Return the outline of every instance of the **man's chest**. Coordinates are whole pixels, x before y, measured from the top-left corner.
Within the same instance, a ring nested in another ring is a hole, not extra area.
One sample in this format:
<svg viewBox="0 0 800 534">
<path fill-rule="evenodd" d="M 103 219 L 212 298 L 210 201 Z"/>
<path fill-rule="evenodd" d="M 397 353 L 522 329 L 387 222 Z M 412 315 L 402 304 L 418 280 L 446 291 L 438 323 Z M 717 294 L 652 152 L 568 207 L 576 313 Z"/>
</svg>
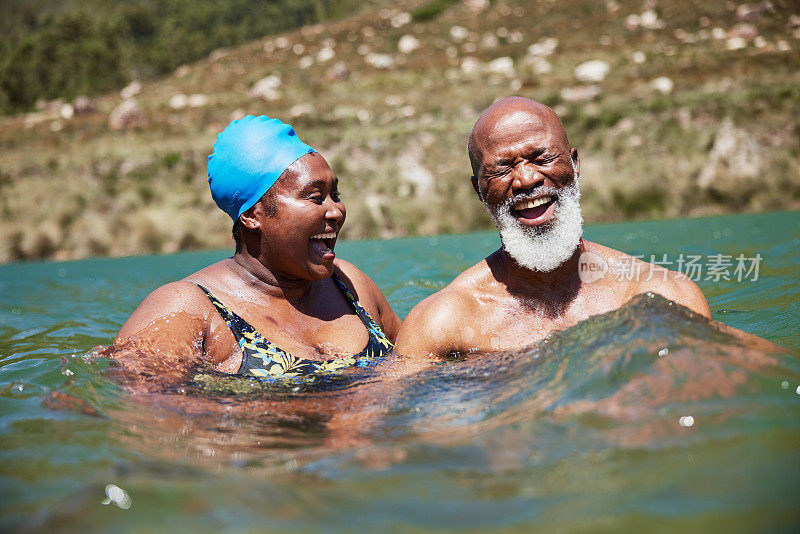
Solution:
<svg viewBox="0 0 800 534">
<path fill-rule="evenodd" d="M 493 303 L 480 306 L 474 320 L 467 324 L 459 326 L 462 346 L 466 343 L 471 351 L 486 351 L 513 350 L 528 346 L 546 337 L 551 333 L 571 327 L 590 317 L 614 308 L 613 304 L 605 299 L 599 299 L 593 294 L 577 296 L 567 303 L 549 302 L 540 300 L 527 302 L 516 298 L 494 299 Z"/>
</svg>

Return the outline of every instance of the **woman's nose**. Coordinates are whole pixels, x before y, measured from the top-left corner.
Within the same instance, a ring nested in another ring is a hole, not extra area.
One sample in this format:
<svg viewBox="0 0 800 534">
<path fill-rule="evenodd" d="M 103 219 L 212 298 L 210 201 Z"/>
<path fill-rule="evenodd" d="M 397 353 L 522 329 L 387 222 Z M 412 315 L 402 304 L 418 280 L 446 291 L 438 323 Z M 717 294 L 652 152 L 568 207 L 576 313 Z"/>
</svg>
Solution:
<svg viewBox="0 0 800 534">
<path fill-rule="evenodd" d="M 329 219 L 341 219 L 344 213 L 343 206 L 341 203 L 335 201 L 329 196 L 326 201 L 326 211 L 325 216 Z"/>
</svg>

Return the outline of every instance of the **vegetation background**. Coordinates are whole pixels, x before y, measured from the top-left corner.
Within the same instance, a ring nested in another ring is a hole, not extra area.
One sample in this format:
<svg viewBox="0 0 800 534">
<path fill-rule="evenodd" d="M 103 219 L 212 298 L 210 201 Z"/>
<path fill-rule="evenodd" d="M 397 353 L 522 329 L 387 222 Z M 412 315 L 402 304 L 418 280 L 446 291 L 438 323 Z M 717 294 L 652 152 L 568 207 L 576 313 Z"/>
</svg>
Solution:
<svg viewBox="0 0 800 534">
<path fill-rule="evenodd" d="M 421 0 L 357 2 L 353 0 L 195 0 L 0 0 L 0 213 L 0 261 L 133 254 L 231 246 L 229 218 L 214 207 L 206 185 L 206 160 L 218 132 L 231 120 L 247 114 L 266 114 L 294 124 L 302 138 L 322 152 L 340 177 L 348 214 L 344 238 L 387 237 L 487 229 L 490 223 L 469 184 L 466 136 L 478 113 L 497 98 L 514 93 L 540 100 L 557 109 L 581 154 L 584 215 L 590 223 L 635 218 L 673 217 L 800 208 L 800 6 L 788 0 L 695 3 L 687 0 Z"/>
</svg>

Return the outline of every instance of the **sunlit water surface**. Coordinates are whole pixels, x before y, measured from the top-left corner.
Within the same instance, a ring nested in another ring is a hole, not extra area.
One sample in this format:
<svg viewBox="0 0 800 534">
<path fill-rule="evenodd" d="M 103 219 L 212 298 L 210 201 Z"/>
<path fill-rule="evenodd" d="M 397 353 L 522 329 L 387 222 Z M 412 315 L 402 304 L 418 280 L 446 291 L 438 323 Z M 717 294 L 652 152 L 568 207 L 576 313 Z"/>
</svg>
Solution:
<svg viewBox="0 0 800 534">
<path fill-rule="evenodd" d="M 289 387 L 200 376 L 183 388 L 131 398 L 108 375 L 114 369 L 106 359 L 83 356 L 94 347 L 109 343 L 122 322 L 149 291 L 225 256 L 225 252 L 0 266 L 0 529 L 33 531 L 220 531 L 355 530 L 652 531 L 796 531 L 800 514 L 800 319 L 800 216 L 797 212 L 588 227 L 586 237 L 630 253 L 677 259 L 682 254 L 762 257 L 758 280 L 699 280 L 717 320 L 782 345 L 786 350 L 731 336 L 660 298 L 644 296 L 620 310 L 590 319 L 522 352 L 484 355 L 443 362 L 429 370 L 387 383 L 377 379 L 379 369 L 364 369 L 336 382 Z M 493 232 L 429 238 L 339 243 L 336 254 L 357 264 L 377 282 L 402 317 L 418 302 L 498 246 Z"/>
</svg>

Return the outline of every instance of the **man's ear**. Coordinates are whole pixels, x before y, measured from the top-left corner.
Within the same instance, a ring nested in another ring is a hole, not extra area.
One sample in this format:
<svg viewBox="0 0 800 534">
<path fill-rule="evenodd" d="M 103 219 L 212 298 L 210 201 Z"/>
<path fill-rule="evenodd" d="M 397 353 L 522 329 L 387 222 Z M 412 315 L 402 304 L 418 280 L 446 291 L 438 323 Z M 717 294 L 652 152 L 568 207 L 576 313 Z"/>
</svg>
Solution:
<svg viewBox="0 0 800 534">
<path fill-rule="evenodd" d="M 575 171 L 578 177 L 580 176 L 580 163 L 579 156 L 577 148 L 573 147 L 570 152 L 570 155 L 575 167 Z"/>
<path fill-rule="evenodd" d="M 474 189 L 476 193 L 481 200 L 483 200 L 483 198 L 478 184 L 478 180 L 475 175 L 471 176 L 471 182 Z"/>
<path fill-rule="evenodd" d="M 260 222 L 256 216 L 256 212 L 259 208 L 259 201 L 253 207 L 249 208 L 242 213 L 239 217 L 239 223 L 245 228 L 249 230 L 254 230 L 260 228 Z"/>
</svg>

